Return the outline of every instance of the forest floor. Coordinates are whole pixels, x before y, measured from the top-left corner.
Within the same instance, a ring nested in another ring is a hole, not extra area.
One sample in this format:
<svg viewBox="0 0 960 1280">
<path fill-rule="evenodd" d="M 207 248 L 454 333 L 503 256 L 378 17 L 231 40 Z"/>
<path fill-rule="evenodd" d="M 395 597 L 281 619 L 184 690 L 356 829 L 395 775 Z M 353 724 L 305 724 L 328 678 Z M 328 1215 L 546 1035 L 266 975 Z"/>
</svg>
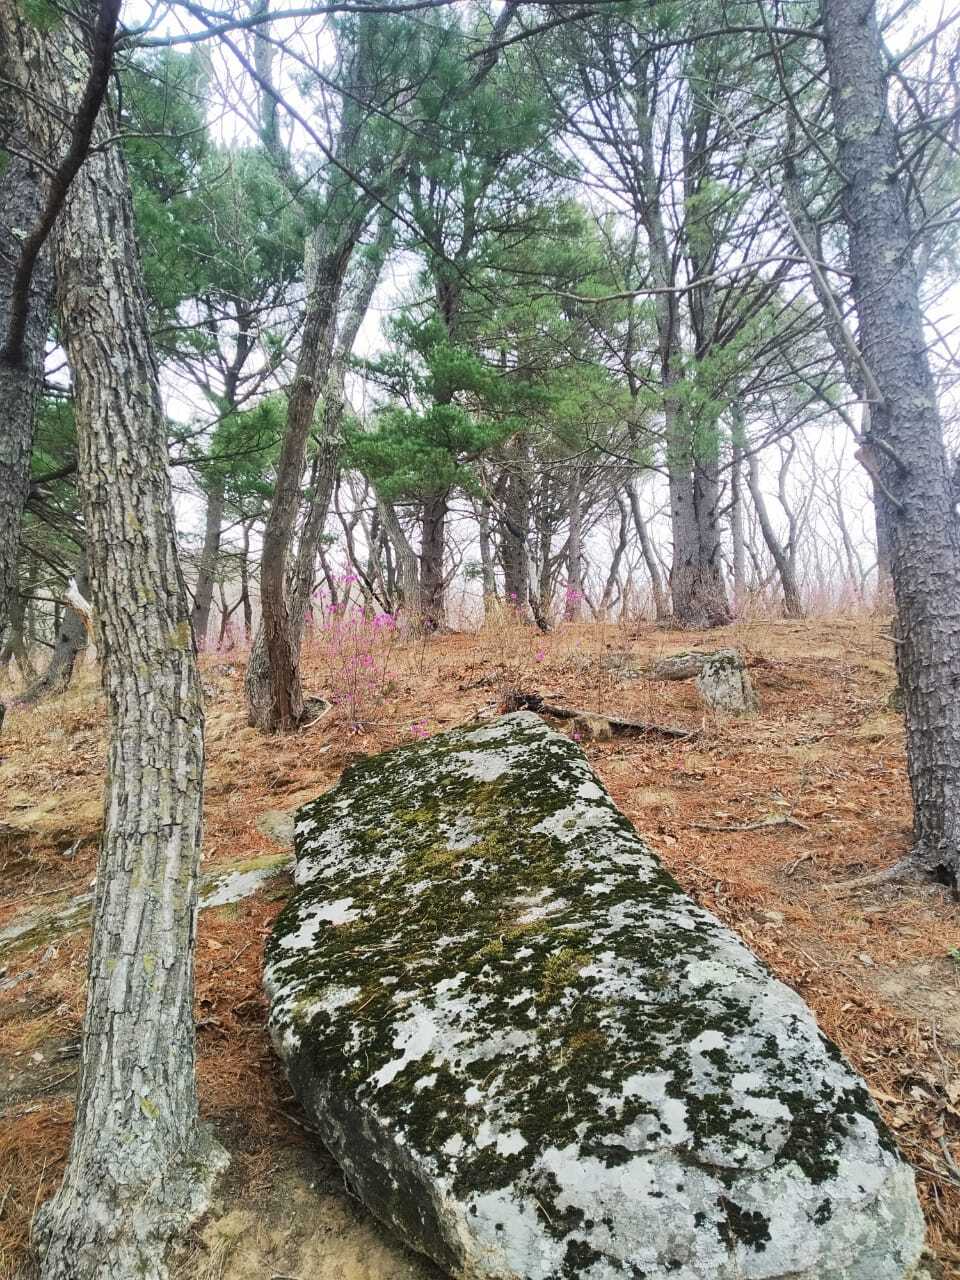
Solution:
<svg viewBox="0 0 960 1280">
<path fill-rule="evenodd" d="M 901 719 L 886 706 L 895 682 L 888 625 L 879 618 L 853 617 L 801 622 L 751 622 L 697 635 L 615 626 L 564 626 L 545 638 L 517 624 L 405 643 L 385 638 L 374 663 L 385 697 L 364 729 L 354 732 L 336 709 L 297 735 L 268 739 L 245 726 L 242 654 L 204 655 L 208 754 L 204 858 L 207 866 L 279 851 L 284 837 L 284 812 L 332 786 L 349 760 L 495 711 L 509 688 L 535 689 L 560 703 L 694 728 L 693 740 L 590 738 L 581 744 L 614 798 L 684 887 L 732 928 L 813 1007 L 821 1025 L 862 1073 L 916 1175 L 928 1221 L 931 1276 L 960 1278 L 960 907 L 944 889 L 925 882 L 841 885 L 892 863 L 910 847 L 910 816 Z M 202 1113 L 234 1156 L 213 1220 L 199 1231 L 177 1275 L 220 1280 L 310 1276 L 316 1280 L 395 1280 L 436 1275 L 428 1265 L 401 1250 L 365 1217 L 327 1157 L 317 1152 L 270 1048 L 261 985 L 262 946 L 285 890 L 282 880 L 269 893 L 201 914 L 196 982 Z M 81 932 L 41 941 L 0 969 L 0 1280 L 30 1276 L 26 1234 L 31 1214 L 60 1178 L 68 1146 L 84 986 L 86 938 Z M 67 696 L 30 711 L 10 710 L 0 744 L 0 924 L 91 885 L 102 813 L 104 712 L 94 673 L 88 665 Z M 683 648 L 738 647 L 747 658 L 762 712 L 745 721 L 704 717 L 693 683 L 617 678 L 617 653 L 638 665 Z M 327 657 L 320 646 L 306 655 L 307 687 L 329 694 Z"/>
</svg>

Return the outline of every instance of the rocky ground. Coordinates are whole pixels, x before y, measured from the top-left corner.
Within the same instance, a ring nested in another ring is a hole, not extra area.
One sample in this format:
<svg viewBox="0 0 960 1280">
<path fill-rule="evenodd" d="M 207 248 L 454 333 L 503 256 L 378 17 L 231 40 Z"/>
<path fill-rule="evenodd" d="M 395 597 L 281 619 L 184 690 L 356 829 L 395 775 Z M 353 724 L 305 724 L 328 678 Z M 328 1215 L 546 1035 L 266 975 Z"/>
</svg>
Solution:
<svg viewBox="0 0 960 1280">
<path fill-rule="evenodd" d="M 931 1274 L 960 1277 L 960 907 L 933 884 L 849 883 L 893 862 L 909 847 L 909 809 L 900 718 L 887 707 L 894 680 L 891 643 L 884 620 L 853 618 L 799 623 L 742 623 L 704 637 L 617 627 L 564 627 L 546 638 L 515 624 L 412 643 L 383 639 L 365 725 L 356 731 L 336 709 L 293 738 L 267 740 L 245 726 L 242 697 L 243 655 L 205 656 L 208 760 L 204 873 L 281 854 L 289 837 L 289 811 L 333 784 L 350 759 L 492 712 L 515 690 L 538 691 L 553 703 L 694 729 L 691 740 L 607 737 L 601 721 L 568 722 L 615 799 L 691 895 L 730 925 L 813 1007 L 823 1028 L 859 1068 L 917 1175 L 929 1227 Z M 0 753 L 0 1279 L 30 1275 L 25 1243 L 30 1215 L 59 1178 L 68 1143 L 85 967 L 84 911 L 73 899 L 88 892 L 95 864 L 104 753 L 102 703 L 90 668 L 65 699 L 7 716 Z M 197 1232 L 177 1275 L 235 1280 L 268 1276 L 350 1280 L 433 1276 L 429 1267 L 391 1242 L 363 1213 L 296 1108 L 266 1037 L 260 976 L 263 942 L 290 882 L 281 873 L 251 895 L 210 907 L 201 915 L 197 999 L 202 1109 L 235 1156 L 215 1213 Z M 705 717 L 692 681 L 643 681 L 630 673 L 670 652 L 733 646 L 745 655 L 762 710 L 752 719 Z M 320 648 L 308 655 L 309 686 L 320 693 L 338 692 Z M 18 928 L 29 916 L 30 932 L 4 948 L 2 931 Z"/>
</svg>

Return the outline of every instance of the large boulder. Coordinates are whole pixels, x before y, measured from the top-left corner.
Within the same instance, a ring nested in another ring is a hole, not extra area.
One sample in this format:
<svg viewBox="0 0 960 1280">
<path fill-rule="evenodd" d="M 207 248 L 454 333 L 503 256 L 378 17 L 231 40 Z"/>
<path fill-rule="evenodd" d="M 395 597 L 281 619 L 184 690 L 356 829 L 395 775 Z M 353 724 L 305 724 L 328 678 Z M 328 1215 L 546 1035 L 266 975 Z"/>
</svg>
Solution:
<svg viewBox="0 0 960 1280">
<path fill-rule="evenodd" d="M 864 1087 L 796 994 L 776 980 L 739 940 L 681 890 L 608 797 L 576 745 L 524 711 L 355 763 L 337 788 L 300 811 L 295 827 L 298 890 L 279 918 L 266 950 L 271 1031 L 295 1091 L 355 1190 L 373 1213 L 456 1277 L 499 1280 L 587 1277 L 591 1280 L 892 1280 L 912 1274 L 924 1234 L 911 1171 L 901 1160 Z"/>
</svg>

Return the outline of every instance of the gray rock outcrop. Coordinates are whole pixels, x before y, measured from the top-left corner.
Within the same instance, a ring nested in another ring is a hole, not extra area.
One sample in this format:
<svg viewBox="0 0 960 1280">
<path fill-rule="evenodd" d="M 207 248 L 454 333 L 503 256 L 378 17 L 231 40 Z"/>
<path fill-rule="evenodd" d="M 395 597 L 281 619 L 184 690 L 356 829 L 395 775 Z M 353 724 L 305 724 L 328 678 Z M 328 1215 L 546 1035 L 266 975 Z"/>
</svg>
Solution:
<svg viewBox="0 0 960 1280">
<path fill-rule="evenodd" d="M 742 715 L 757 712 L 759 705 L 748 672 L 739 653 L 735 650 L 720 650 L 705 656 L 696 679 L 697 689 L 707 706 L 712 709 L 734 715 Z"/>
<path fill-rule="evenodd" d="M 914 1272 L 924 1234 L 911 1171 L 899 1156 L 861 1081 L 817 1027 L 810 1010 L 733 935 L 680 889 L 609 798 L 576 745 L 523 711 L 480 727 L 463 728 L 354 764 L 336 789 L 301 810 L 296 823 L 297 891 L 278 919 L 266 952 L 271 1032 L 297 1095 L 368 1209 L 453 1276 L 477 1280 L 616 1280 L 903 1280 Z"/>
</svg>

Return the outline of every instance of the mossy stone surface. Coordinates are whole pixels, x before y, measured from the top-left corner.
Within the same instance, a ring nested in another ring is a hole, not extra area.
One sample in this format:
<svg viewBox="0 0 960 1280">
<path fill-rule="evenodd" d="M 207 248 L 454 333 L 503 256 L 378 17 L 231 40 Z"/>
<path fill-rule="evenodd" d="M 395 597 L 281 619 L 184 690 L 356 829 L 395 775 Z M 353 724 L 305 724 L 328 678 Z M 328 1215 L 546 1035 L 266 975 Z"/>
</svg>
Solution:
<svg viewBox="0 0 960 1280">
<path fill-rule="evenodd" d="M 912 1177 L 884 1129 L 862 1082 L 817 1028 L 811 1013 L 733 934 L 686 896 L 609 798 L 576 745 L 525 711 L 372 757 L 349 768 L 338 787 L 299 811 L 295 828 L 297 890 L 277 921 L 265 957 L 272 1035 L 299 1097 L 370 1211 L 457 1277 L 614 1280 L 902 1280 L 919 1258 L 923 1228 Z"/>
</svg>

